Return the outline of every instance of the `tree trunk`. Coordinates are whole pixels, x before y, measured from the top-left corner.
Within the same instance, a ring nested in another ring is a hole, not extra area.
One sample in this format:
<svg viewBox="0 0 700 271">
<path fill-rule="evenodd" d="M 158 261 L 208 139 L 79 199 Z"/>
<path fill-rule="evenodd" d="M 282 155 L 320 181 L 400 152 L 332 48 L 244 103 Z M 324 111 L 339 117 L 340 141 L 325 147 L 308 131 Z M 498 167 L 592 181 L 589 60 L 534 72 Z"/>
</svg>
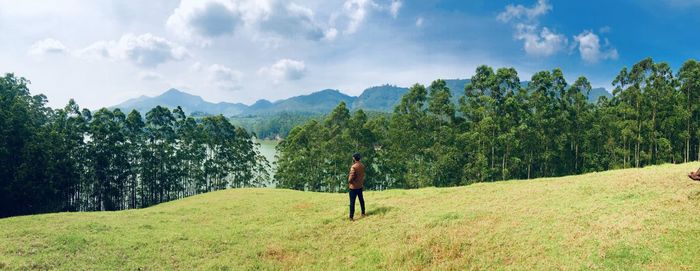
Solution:
<svg viewBox="0 0 700 271">
<path fill-rule="evenodd" d="M 577 174 L 579 173 L 578 168 L 578 144 L 575 144 L 575 161 L 574 159 L 575 165 L 575 173 Z"/>
<path fill-rule="evenodd" d="M 506 179 L 505 172 L 505 166 L 506 156 L 506 152 L 504 151 L 502 158 L 502 178 L 500 179 L 504 180 Z"/>
<path fill-rule="evenodd" d="M 690 95 L 690 91 L 688 88 L 687 93 L 687 103 L 688 101 L 687 111 L 690 112 L 690 116 L 687 120 L 687 128 L 688 136 L 686 140 L 686 149 L 685 162 L 691 161 L 690 160 L 690 141 L 692 137 L 691 132 L 690 122 L 693 117 L 692 113 L 691 100 Z"/>
<path fill-rule="evenodd" d="M 652 111 L 652 120 L 651 139 L 652 143 L 650 147 L 649 148 L 651 156 L 651 160 L 653 164 L 656 164 L 658 153 L 654 150 L 658 149 L 656 147 L 657 142 L 656 137 L 656 125 L 655 121 L 656 113 L 656 108 L 655 105 Z"/>
<path fill-rule="evenodd" d="M 530 157 L 528 164 L 527 175 L 527 179 L 530 179 L 531 175 L 531 168 L 532 164 L 532 160 Z"/>
</svg>

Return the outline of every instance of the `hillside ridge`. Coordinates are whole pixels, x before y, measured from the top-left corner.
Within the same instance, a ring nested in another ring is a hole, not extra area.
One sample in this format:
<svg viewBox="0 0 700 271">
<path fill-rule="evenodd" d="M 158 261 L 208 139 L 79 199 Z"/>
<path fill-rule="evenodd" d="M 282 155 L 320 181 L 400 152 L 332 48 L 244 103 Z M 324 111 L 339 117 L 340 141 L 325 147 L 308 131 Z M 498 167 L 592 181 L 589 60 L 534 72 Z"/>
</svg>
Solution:
<svg viewBox="0 0 700 271">
<path fill-rule="evenodd" d="M 215 103 L 205 101 L 202 97 L 172 88 L 161 94 L 153 97 L 145 96 L 130 99 L 122 103 L 115 105 L 109 108 L 119 108 L 127 112 L 135 109 L 143 113 L 158 105 L 174 108 L 180 105 L 187 114 L 195 113 L 209 115 L 221 114 L 228 116 L 265 115 L 283 112 L 295 112 L 324 114 L 330 112 L 340 102 L 346 102 L 351 109 L 361 109 L 369 111 L 386 112 L 391 112 L 398 103 L 403 95 L 408 92 L 409 87 L 400 87 L 395 85 L 385 84 L 367 88 L 358 96 L 352 96 L 335 89 L 327 89 L 278 100 L 273 102 L 265 99 L 260 99 L 251 104 L 221 102 Z M 464 86 L 469 83 L 470 79 L 447 79 L 446 82 L 452 93 L 452 100 L 456 103 L 463 94 Z M 589 97 L 589 102 L 595 102 L 600 96 L 612 97 L 610 93 L 603 88 L 593 88 Z M 523 81 L 522 85 L 527 86 L 528 81 Z"/>
</svg>

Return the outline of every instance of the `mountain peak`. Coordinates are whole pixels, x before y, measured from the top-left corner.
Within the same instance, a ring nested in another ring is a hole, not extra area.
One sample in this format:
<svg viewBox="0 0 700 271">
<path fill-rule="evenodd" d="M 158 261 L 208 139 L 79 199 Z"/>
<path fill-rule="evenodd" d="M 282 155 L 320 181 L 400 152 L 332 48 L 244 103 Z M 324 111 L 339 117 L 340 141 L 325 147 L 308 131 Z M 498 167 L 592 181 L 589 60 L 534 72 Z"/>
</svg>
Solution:
<svg viewBox="0 0 700 271">
<path fill-rule="evenodd" d="M 324 89 L 314 92 L 272 102 L 268 100 L 261 99 L 250 105 L 223 102 L 213 103 L 205 101 L 202 97 L 172 88 L 155 97 L 143 97 L 132 99 L 113 107 L 128 111 L 135 109 L 145 112 L 158 105 L 174 108 L 180 106 L 187 112 L 201 112 L 209 114 L 223 114 L 227 116 L 246 115 L 262 115 L 283 112 L 328 113 L 341 102 L 345 102 L 350 109 L 363 109 L 368 111 L 391 112 L 400 101 L 403 95 L 408 92 L 409 88 L 388 84 L 367 88 L 358 96 L 348 95 L 336 89 Z M 452 93 L 452 101 L 456 103 L 464 93 L 465 85 L 469 83 L 470 79 L 447 79 L 446 83 Z M 589 101 L 594 102 L 601 96 L 612 97 L 605 89 L 599 89 L 592 89 L 589 95 Z M 522 81 L 523 87 L 527 87 L 527 81 Z"/>
<path fill-rule="evenodd" d="M 233 115 L 240 114 L 247 106 L 240 104 L 232 104 L 223 102 L 217 103 L 206 102 L 202 97 L 195 95 L 173 88 L 172 88 L 155 97 L 144 97 L 136 99 L 132 99 L 112 107 L 119 108 L 123 111 L 128 111 L 135 109 L 143 113 L 147 112 L 157 106 L 163 106 L 172 109 L 180 106 L 188 114 L 195 112 L 224 114 L 229 115 Z"/>
<path fill-rule="evenodd" d="M 162 96 L 179 95 L 184 95 L 182 94 L 188 95 L 192 95 L 174 88 L 171 88 L 169 89 L 160 95 Z"/>
<path fill-rule="evenodd" d="M 335 89 L 325 89 L 323 90 L 318 91 L 314 93 L 311 94 L 339 94 L 340 92 L 339 90 Z"/>
<path fill-rule="evenodd" d="M 273 103 L 268 100 L 264 99 L 260 99 L 258 100 L 253 104 L 250 106 L 263 105 L 270 105 Z"/>
</svg>

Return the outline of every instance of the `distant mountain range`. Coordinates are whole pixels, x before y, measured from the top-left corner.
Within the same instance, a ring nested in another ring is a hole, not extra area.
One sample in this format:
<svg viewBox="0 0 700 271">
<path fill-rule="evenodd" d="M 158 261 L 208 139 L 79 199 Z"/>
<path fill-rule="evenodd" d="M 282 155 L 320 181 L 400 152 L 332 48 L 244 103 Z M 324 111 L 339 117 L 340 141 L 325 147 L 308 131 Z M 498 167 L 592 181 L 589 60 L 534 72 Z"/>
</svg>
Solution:
<svg viewBox="0 0 700 271">
<path fill-rule="evenodd" d="M 264 99 L 258 101 L 251 105 L 247 105 L 240 103 L 231 103 L 223 102 L 215 103 L 207 102 L 199 96 L 194 95 L 175 89 L 171 89 L 156 97 L 143 96 L 125 101 L 110 108 L 119 108 L 123 111 L 130 111 L 134 109 L 144 113 L 158 105 L 170 108 L 181 106 L 187 114 L 197 114 L 201 115 L 220 114 L 227 116 L 267 115 L 283 112 L 328 113 L 343 100 L 351 109 L 362 109 L 366 111 L 391 112 L 400 101 L 402 96 L 407 92 L 409 88 L 390 85 L 383 85 L 365 89 L 360 96 L 350 96 L 333 89 L 326 89 L 306 95 L 297 96 L 272 102 Z M 463 94 L 465 85 L 469 83 L 470 79 L 454 79 L 445 81 L 452 92 L 453 99 L 455 103 Z M 589 101 L 594 102 L 601 96 L 611 97 L 610 93 L 603 88 L 595 88 L 590 91 Z M 523 86 L 527 86 L 527 82 L 522 82 Z"/>
</svg>

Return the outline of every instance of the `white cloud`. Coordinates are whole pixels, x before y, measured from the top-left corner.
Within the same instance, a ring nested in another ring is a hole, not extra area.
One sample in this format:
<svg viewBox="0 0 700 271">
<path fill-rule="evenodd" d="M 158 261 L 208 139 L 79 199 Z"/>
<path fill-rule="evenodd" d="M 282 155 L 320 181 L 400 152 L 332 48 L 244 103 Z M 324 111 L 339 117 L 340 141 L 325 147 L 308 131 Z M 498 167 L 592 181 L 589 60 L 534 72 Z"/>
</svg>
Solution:
<svg viewBox="0 0 700 271">
<path fill-rule="evenodd" d="M 392 2 L 390 5 L 390 14 L 391 14 L 393 18 L 397 18 L 399 11 L 402 6 L 402 1 L 398 0 L 392 0 Z"/>
<path fill-rule="evenodd" d="M 160 74 L 152 71 L 144 71 L 140 73 L 139 74 L 139 79 L 145 81 L 153 81 L 162 79 L 164 77 Z"/>
<path fill-rule="evenodd" d="M 289 38 L 298 38 L 314 40 L 328 39 L 329 29 L 314 18 L 314 11 L 307 7 L 291 2 L 275 0 L 208 0 L 204 1 L 188 0 L 183 0 L 166 22 L 167 28 L 180 38 L 205 46 L 211 43 L 213 39 L 224 36 L 230 36 L 240 32 L 248 32 L 255 36 L 262 35 L 258 39 L 267 42 L 276 40 L 280 37 Z M 249 31 L 238 31 L 244 29 Z"/>
<path fill-rule="evenodd" d="M 285 80 L 298 80 L 305 76 L 307 70 L 305 65 L 303 61 L 299 61 L 290 59 L 281 59 L 269 67 L 265 67 L 261 68 L 258 72 L 260 75 L 272 77 L 273 81 L 277 83 L 284 79 Z"/>
<path fill-rule="evenodd" d="M 523 41 L 523 47 L 527 54 L 537 56 L 550 56 L 566 48 L 568 41 L 565 35 L 557 33 L 549 28 L 540 26 L 538 22 L 539 17 L 548 13 L 553 7 L 545 0 L 538 0 L 534 6 L 528 8 L 521 5 L 508 5 L 505 10 L 497 16 L 497 20 L 506 23 L 512 22 L 515 29 L 515 39 Z M 601 60 L 618 58 L 618 53 L 616 49 L 611 47 L 607 39 L 605 39 L 605 44 L 601 46 L 600 38 L 590 30 L 587 30 L 573 37 L 574 41 L 572 48 L 578 47 L 582 59 L 589 63 L 595 63 Z M 605 26 L 600 29 L 600 33 L 608 33 L 613 29 L 609 26 Z"/>
<path fill-rule="evenodd" d="M 574 37 L 574 39 L 578 45 L 581 58 L 585 61 L 589 63 L 596 63 L 601 60 L 612 59 L 618 59 L 618 51 L 614 48 L 610 47 L 609 42 L 605 39 L 605 44 L 601 47 L 600 38 L 596 34 L 591 31 L 587 30 Z"/>
<path fill-rule="evenodd" d="M 299 39 L 332 41 L 336 39 L 340 28 L 344 34 L 351 34 L 356 33 L 372 11 L 386 12 L 395 19 L 403 5 L 403 0 L 394 0 L 383 2 L 379 4 L 373 0 L 344 0 L 341 11 L 331 14 L 328 22 L 322 22 L 316 18 L 314 10 L 306 6 L 293 2 L 278 0 L 182 0 L 179 5 L 168 18 L 166 23 L 167 29 L 180 38 L 187 41 L 204 46 L 211 44 L 218 37 L 238 35 L 239 32 L 245 35 L 252 35 L 253 40 L 262 41 L 268 47 L 274 48 L 286 39 Z M 340 19 L 340 26 L 335 26 L 336 19 Z"/>
<path fill-rule="evenodd" d="M 209 43 L 210 38 L 226 35 L 233 34 L 235 29 L 241 25 L 242 23 L 238 8 L 233 1 L 214 1 L 216 0 L 206 1 L 182 0 L 180 4 L 168 18 L 166 24 L 168 29 L 181 38 L 190 40 L 196 37 L 201 37 L 204 44 Z"/>
<path fill-rule="evenodd" d="M 568 42 L 567 38 L 563 34 L 558 34 L 550 30 L 546 27 L 544 27 L 540 30 L 537 26 L 522 24 L 518 24 L 516 27 L 516 31 L 515 38 L 524 42 L 523 47 L 527 54 L 538 56 L 550 56 L 560 51 L 565 48 Z"/>
<path fill-rule="evenodd" d="M 422 17 L 418 17 L 416 20 L 415 24 L 417 27 L 421 27 L 422 26 L 424 22 L 424 18 Z"/>
<path fill-rule="evenodd" d="M 273 33 L 280 36 L 291 38 L 303 38 L 311 40 L 319 40 L 325 38 L 326 34 L 322 26 L 314 20 L 314 13 L 310 8 L 293 3 L 294 2 L 285 4 L 281 2 L 276 2 L 272 4 L 271 9 L 263 13 L 261 17 L 257 19 L 257 23 L 261 31 L 269 33 Z"/>
<path fill-rule="evenodd" d="M 525 7 L 522 5 L 508 5 L 505 10 L 497 16 L 497 19 L 503 22 L 510 22 L 511 20 L 518 19 L 526 18 L 529 20 L 533 20 L 537 18 L 542 15 L 546 14 L 548 11 L 552 10 L 552 6 L 545 0 L 538 0 L 538 2 L 533 6 L 529 8 Z"/>
<path fill-rule="evenodd" d="M 99 41 L 92 44 L 87 47 L 76 52 L 76 55 L 83 58 L 94 59 L 125 60 L 142 67 L 154 67 L 166 62 L 181 60 L 189 56 L 188 51 L 183 47 L 160 37 L 148 33 L 137 36 L 133 34 L 125 34 L 117 41 Z"/>
<path fill-rule="evenodd" d="M 390 4 L 386 5 L 377 3 L 372 0 L 346 0 L 343 5 L 343 14 L 347 19 L 347 26 L 344 33 L 348 34 L 352 34 L 356 32 L 366 19 L 370 12 L 374 10 L 378 11 L 387 12 L 394 18 L 398 17 L 398 13 L 403 4 L 401 0 L 392 0 Z"/>
<path fill-rule="evenodd" d="M 355 33 L 363 22 L 364 21 L 370 7 L 374 7 L 376 8 L 379 6 L 371 0 L 346 0 L 343 6 L 343 8 L 346 13 L 346 15 L 349 19 L 348 25 L 345 32 L 349 34 Z"/>
<path fill-rule="evenodd" d="M 504 11 L 497 15 L 497 20 L 506 23 L 512 23 L 515 31 L 514 38 L 523 42 L 523 48 L 528 55 L 538 56 L 543 57 L 550 56 L 564 49 L 568 43 L 566 36 L 548 28 L 540 26 L 538 22 L 539 17 L 548 13 L 553 7 L 545 0 L 538 0 L 536 4 L 529 8 L 522 5 L 508 5 Z"/>
<path fill-rule="evenodd" d="M 29 55 L 35 57 L 42 57 L 46 55 L 52 54 L 57 55 L 67 54 L 69 51 L 67 47 L 61 42 L 57 40 L 49 38 L 45 38 L 47 39 L 40 40 L 32 44 L 29 49 L 28 52 Z"/>
<path fill-rule="evenodd" d="M 332 41 L 336 39 L 338 32 L 336 28 L 330 28 L 324 33 L 324 37 L 323 39 L 328 41 Z"/>
<path fill-rule="evenodd" d="M 241 88 L 242 79 L 243 75 L 241 72 L 237 71 L 223 65 L 218 64 L 214 64 L 209 66 L 207 70 L 209 77 L 208 76 L 209 81 L 217 87 L 221 89 L 230 90 L 236 90 Z"/>
<path fill-rule="evenodd" d="M 203 68 L 202 69 L 202 64 L 200 62 L 196 62 L 190 66 L 189 69 L 190 71 L 194 72 L 198 72 L 202 70 Z"/>
</svg>

